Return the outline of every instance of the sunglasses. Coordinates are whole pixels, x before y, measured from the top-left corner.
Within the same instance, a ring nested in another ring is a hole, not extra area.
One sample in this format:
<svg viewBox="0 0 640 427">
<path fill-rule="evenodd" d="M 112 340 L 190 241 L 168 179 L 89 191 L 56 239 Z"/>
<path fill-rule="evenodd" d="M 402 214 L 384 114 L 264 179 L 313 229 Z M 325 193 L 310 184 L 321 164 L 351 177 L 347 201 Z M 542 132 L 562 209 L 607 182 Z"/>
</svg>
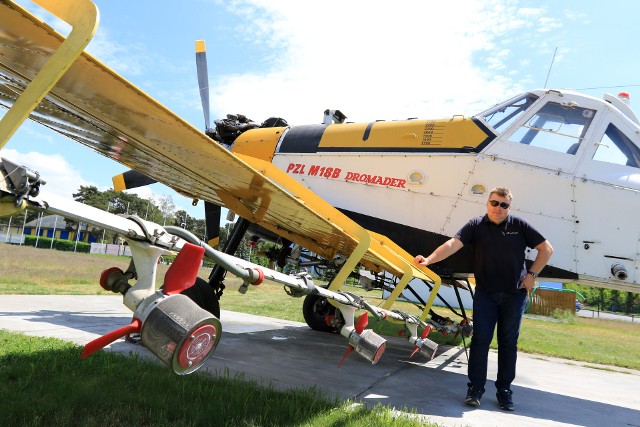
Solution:
<svg viewBox="0 0 640 427">
<path fill-rule="evenodd" d="M 510 206 L 510 204 L 505 202 L 500 202 L 496 200 L 489 200 L 489 204 L 493 207 L 495 207 L 499 206 L 503 209 L 508 209 Z"/>
</svg>

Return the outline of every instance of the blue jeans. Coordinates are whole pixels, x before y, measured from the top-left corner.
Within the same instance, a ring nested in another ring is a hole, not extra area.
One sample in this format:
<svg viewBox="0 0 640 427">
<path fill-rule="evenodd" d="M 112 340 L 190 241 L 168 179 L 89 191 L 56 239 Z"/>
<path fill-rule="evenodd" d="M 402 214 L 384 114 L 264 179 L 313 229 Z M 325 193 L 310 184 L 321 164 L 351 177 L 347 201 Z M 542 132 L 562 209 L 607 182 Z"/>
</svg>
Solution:
<svg viewBox="0 0 640 427">
<path fill-rule="evenodd" d="M 473 333 L 471 342 L 468 369 L 469 384 L 479 388 L 483 391 L 487 376 L 488 352 L 497 323 L 498 359 L 498 370 L 495 385 L 497 389 L 509 389 L 516 374 L 517 345 L 522 317 L 526 305 L 527 293 L 487 292 L 476 290 L 473 302 Z"/>
</svg>

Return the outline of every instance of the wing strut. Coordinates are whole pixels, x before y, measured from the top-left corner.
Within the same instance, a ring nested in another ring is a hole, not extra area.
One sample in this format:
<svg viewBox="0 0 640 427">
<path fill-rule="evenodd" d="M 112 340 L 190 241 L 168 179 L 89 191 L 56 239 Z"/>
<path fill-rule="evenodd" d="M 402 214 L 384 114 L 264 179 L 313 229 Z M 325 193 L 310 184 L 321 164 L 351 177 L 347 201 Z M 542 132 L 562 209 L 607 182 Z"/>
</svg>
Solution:
<svg viewBox="0 0 640 427">
<path fill-rule="evenodd" d="M 72 26 L 72 31 L 29 84 L 13 105 L 0 121 L 0 149 L 4 146 L 19 127 L 37 106 L 49 91 L 67 71 L 82 52 L 97 30 L 99 15 L 97 8 L 90 0 L 79 0 L 72 2 L 63 2 L 56 0 L 34 0 L 32 1 Z"/>
</svg>

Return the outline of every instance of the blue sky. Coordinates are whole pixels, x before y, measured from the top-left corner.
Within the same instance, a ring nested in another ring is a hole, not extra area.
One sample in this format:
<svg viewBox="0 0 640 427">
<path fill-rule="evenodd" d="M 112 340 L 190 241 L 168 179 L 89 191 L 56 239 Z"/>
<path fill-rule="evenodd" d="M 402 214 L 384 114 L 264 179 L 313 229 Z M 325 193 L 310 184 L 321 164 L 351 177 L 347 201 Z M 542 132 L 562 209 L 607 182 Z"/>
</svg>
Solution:
<svg viewBox="0 0 640 427">
<path fill-rule="evenodd" d="M 100 13 L 100 24 L 88 52 L 198 128 L 204 128 L 195 70 L 194 40 L 207 40 L 212 120 L 228 113 L 242 113 L 259 123 L 270 116 L 281 116 L 292 124 L 320 123 L 324 109 L 341 109 L 351 121 L 391 120 L 412 117 L 435 119 L 459 114 L 472 115 L 525 90 L 544 87 L 552 57 L 558 49 L 546 87 L 579 89 L 598 98 L 604 93 L 630 92 L 632 107 L 640 97 L 640 58 L 635 47 L 640 39 L 640 27 L 636 23 L 640 7 L 635 2 L 567 1 L 347 1 L 240 0 L 236 1 L 193 0 L 189 2 L 96 0 Z M 36 124 L 24 125 L 0 153 L 39 171 L 48 182 L 45 190 L 69 197 L 81 185 L 95 185 L 102 190 L 111 187 L 111 177 L 126 168 Z M 142 196 L 169 194 L 178 208 L 185 208 L 193 216 L 203 218 L 202 206 L 192 208 L 190 202 L 159 183 L 138 191 Z M 60 23 L 45 17 L 56 29 L 64 30 Z M 20 4 L 31 7 L 29 1 L 19 0 Z"/>
</svg>

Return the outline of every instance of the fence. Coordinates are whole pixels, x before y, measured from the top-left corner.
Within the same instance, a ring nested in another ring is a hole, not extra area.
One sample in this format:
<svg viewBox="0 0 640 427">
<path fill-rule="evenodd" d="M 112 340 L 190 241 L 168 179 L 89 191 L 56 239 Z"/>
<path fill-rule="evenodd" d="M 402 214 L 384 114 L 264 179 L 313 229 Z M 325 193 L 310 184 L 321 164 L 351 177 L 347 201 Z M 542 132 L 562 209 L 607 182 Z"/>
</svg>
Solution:
<svg viewBox="0 0 640 427">
<path fill-rule="evenodd" d="M 555 290 L 536 288 L 533 293 L 531 304 L 527 312 L 531 314 L 545 315 L 546 316 L 551 315 L 555 309 L 570 311 L 575 314 L 576 304 L 576 294 L 573 292 L 564 292 L 560 290 Z"/>
<path fill-rule="evenodd" d="M 0 243 L 22 244 L 24 244 L 25 238 L 24 234 L 19 234 L 11 233 L 13 234 L 0 233 Z"/>
<path fill-rule="evenodd" d="M 108 244 L 92 243 L 90 251 L 91 254 L 106 254 L 122 256 L 131 256 L 131 250 L 128 245 L 120 244 L 121 245 L 113 244 Z"/>
</svg>

